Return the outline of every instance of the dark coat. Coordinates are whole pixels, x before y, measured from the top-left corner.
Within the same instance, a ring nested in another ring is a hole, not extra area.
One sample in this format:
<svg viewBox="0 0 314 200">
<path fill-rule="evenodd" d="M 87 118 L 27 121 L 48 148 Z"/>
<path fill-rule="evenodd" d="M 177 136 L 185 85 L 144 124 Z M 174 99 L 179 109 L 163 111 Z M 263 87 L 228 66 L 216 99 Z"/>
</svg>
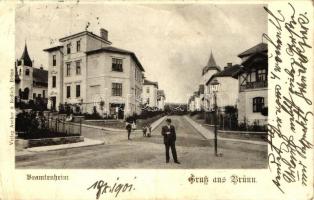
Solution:
<svg viewBox="0 0 314 200">
<path fill-rule="evenodd" d="M 170 125 L 170 131 L 168 127 L 169 126 L 163 126 L 162 129 L 161 134 L 163 135 L 164 139 L 164 144 L 171 144 L 175 142 L 176 140 L 176 136 L 175 127 L 172 125 Z M 171 133 L 167 135 L 166 132 L 170 132 Z"/>
<path fill-rule="evenodd" d="M 132 127 L 130 123 L 129 122 L 126 126 L 126 130 L 131 131 Z"/>
</svg>

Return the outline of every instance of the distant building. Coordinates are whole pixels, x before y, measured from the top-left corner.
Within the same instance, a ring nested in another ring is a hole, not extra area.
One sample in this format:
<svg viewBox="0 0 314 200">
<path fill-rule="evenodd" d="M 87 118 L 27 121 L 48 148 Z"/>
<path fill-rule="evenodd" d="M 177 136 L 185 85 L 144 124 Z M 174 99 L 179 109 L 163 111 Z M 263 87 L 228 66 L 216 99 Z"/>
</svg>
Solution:
<svg viewBox="0 0 314 200">
<path fill-rule="evenodd" d="M 256 124 L 260 125 L 264 125 L 267 123 L 268 103 L 268 82 L 267 78 L 268 68 L 267 44 L 261 43 L 238 55 L 242 60 L 242 66 L 243 66 L 237 75 L 239 82 L 239 91 L 238 114 L 238 119 L 239 123 Z"/>
<path fill-rule="evenodd" d="M 144 79 L 143 87 L 142 100 L 144 105 L 152 108 L 154 107 L 158 107 L 157 101 L 158 95 L 157 93 L 158 89 L 158 82 L 148 81 L 150 80 Z"/>
<path fill-rule="evenodd" d="M 205 88 L 203 84 L 200 84 L 198 89 L 198 93 L 200 98 L 200 110 L 204 111 L 205 107 L 204 106 L 204 94 Z"/>
<path fill-rule="evenodd" d="M 157 90 L 157 103 L 158 107 L 160 110 L 164 110 L 165 106 L 165 101 L 166 97 L 164 91 L 165 90 Z"/>
<path fill-rule="evenodd" d="M 195 111 L 195 96 L 193 95 L 189 98 L 188 105 L 188 111 L 192 111 L 191 112 Z"/>
<path fill-rule="evenodd" d="M 34 63 L 31 59 L 28 52 L 27 45 L 25 44 L 24 50 L 22 55 L 20 59 L 16 60 L 15 65 L 15 95 L 18 100 L 26 101 L 31 100 L 35 100 L 39 98 L 43 99 L 47 99 L 48 81 L 48 71 L 43 69 L 43 67 L 37 68 L 34 67 Z"/>
<path fill-rule="evenodd" d="M 100 114 L 114 116 L 121 119 L 130 115 L 141 112 L 140 103 L 140 99 L 142 91 L 143 75 L 144 69 L 134 52 L 118 48 L 111 46 L 112 43 L 108 40 L 108 31 L 104 29 L 100 29 L 100 36 L 88 31 L 79 32 L 59 39 L 60 45 L 45 49 L 43 50 L 48 52 L 49 64 L 49 70 L 48 93 L 50 100 L 50 108 L 58 110 L 60 104 L 68 104 L 73 106 L 75 112 L 86 112 L 91 113 L 95 108 Z"/>
<path fill-rule="evenodd" d="M 191 95 L 191 97 L 188 102 L 188 107 L 191 112 L 193 109 L 198 111 L 203 110 L 208 111 L 209 109 L 209 99 L 208 95 L 206 96 L 209 92 L 207 87 L 205 87 L 206 84 L 211 77 L 216 73 L 221 71 L 221 68 L 217 65 L 212 52 L 211 53 L 209 59 L 206 66 L 202 68 L 202 75 L 199 84 L 198 89 L 193 95 L 193 99 Z"/>
<path fill-rule="evenodd" d="M 216 73 L 221 71 L 221 68 L 217 65 L 212 52 L 211 51 L 210 57 L 207 64 L 202 70 L 202 75 L 200 84 L 204 86 L 205 86 L 209 79 Z M 209 100 L 206 95 L 206 94 L 210 93 L 209 92 L 207 87 L 204 87 L 203 95 L 202 100 L 202 106 L 204 110 L 208 110 L 209 108 Z"/>
<path fill-rule="evenodd" d="M 215 105 L 214 104 L 214 93 L 211 89 L 211 83 L 216 80 L 220 84 L 219 89 L 220 90 L 216 93 L 217 99 L 217 107 L 222 111 L 223 111 L 225 106 L 237 106 L 237 102 L 239 93 L 238 84 L 238 80 L 236 76 L 234 75 L 237 75 L 240 69 L 240 65 L 232 65 L 232 63 L 228 63 L 226 67 L 221 71 L 215 74 L 207 81 L 206 86 L 206 91 L 209 92 L 204 95 L 206 95 L 209 102 L 208 106 L 209 110 L 213 110 Z"/>
<path fill-rule="evenodd" d="M 202 108 L 201 101 L 201 97 L 199 91 L 195 91 L 194 94 L 194 99 L 195 107 L 195 111 L 201 111 L 201 106 Z"/>
</svg>

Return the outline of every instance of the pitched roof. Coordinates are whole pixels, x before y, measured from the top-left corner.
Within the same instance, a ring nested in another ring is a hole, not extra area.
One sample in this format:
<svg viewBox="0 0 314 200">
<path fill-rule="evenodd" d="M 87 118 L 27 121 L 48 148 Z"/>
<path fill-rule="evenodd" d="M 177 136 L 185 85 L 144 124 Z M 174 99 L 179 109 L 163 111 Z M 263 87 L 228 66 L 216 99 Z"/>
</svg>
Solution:
<svg viewBox="0 0 314 200">
<path fill-rule="evenodd" d="M 256 45 L 243 52 L 238 55 L 238 57 L 242 58 L 243 57 L 248 56 L 252 54 L 260 52 L 260 53 L 265 52 L 269 51 L 268 50 L 268 47 L 266 43 L 260 43 Z"/>
<path fill-rule="evenodd" d="M 190 102 L 195 100 L 195 96 L 193 94 L 191 97 L 190 95 L 189 102 L 190 104 Z"/>
<path fill-rule="evenodd" d="M 216 70 L 221 71 L 220 67 L 217 65 L 213 55 L 212 50 L 210 56 L 210 57 L 207 63 L 207 64 L 203 69 L 202 74 L 204 75 L 207 71 L 212 69 Z"/>
<path fill-rule="evenodd" d="M 118 48 L 111 46 L 107 46 L 109 47 L 103 47 L 99 49 L 88 51 L 85 53 L 88 55 L 95 54 L 103 52 L 108 52 L 124 54 L 129 55 L 132 57 L 141 70 L 142 71 L 144 72 L 145 71 L 143 67 L 138 59 L 135 54 L 135 53 L 130 51 Z"/>
<path fill-rule="evenodd" d="M 51 47 L 46 49 L 43 49 L 43 51 L 49 52 L 57 50 L 63 48 L 63 46 L 62 45 L 58 45 L 58 46 Z"/>
<path fill-rule="evenodd" d="M 237 64 L 226 68 L 225 67 L 223 71 L 215 73 L 206 83 L 207 86 L 211 81 L 212 80 L 216 77 L 231 77 L 236 78 L 235 74 L 236 75 L 241 70 L 241 66 Z"/>
<path fill-rule="evenodd" d="M 144 81 L 143 85 L 153 85 L 157 87 L 158 89 L 158 82 L 148 81 L 150 80 L 144 79 Z"/>
<path fill-rule="evenodd" d="M 66 40 L 75 38 L 80 36 L 87 35 L 88 35 L 92 37 L 108 44 L 112 44 L 111 42 L 91 32 L 87 31 L 83 31 L 75 34 L 73 34 L 69 36 L 64 37 L 59 39 L 60 42 L 65 42 Z"/>
<path fill-rule="evenodd" d="M 157 96 L 159 97 L 163 96 L 164 98 L 165 96 L 164 90 L 157 90 Z"/>
<path fill-rule="evenodd" d="M 240 65 L 237 64 L 226 68 L 222 71 L 217 73 L 213 76 L 218 77 L 232 76 L 237 73 L 240 69 L 241 68 Z"/>
<path fill-rule="evenodd" d="M 255 53 L 251 55 L 250 55 L 247 59 L 240 64 L 242 65 L 240 68 L 237 73 L 234 74 L 233 77 L 236 78 L 241 74 L 245 72 L 251 68 L 253 67 L 258 68 L 268 68 L 268 58 L 267 53 Z"/>
<path fill-rule="evenodd" d="M 33 67 L 32 66 L 32 62 L 27 49 L 27 45 L 25 44 L 24 50 L 20 59 L 19 61 L 18 59 L 18 65 L 21 65 L 22 64 L 22 60 L 24 61 L 24 65 L 27 66 Z"/>
<path fill-rule="evenodd" d="M 210 57 L 208 61 L 207 66 L 217 66 L 216 62 L 213 56 L 212 51 L 211 52 Z"/>
<path fill-rule="evenodd" d="M 33 82 L 37 83 L 35 84 L 48 85 L 48 71 L 43 69 L 35 68 L 33 68 Z"/>
<path fill-rule="evenodd" d="M 199 97 L 200 94 L 199 91 L 195 91 L 194 93 L 194 97 Z"/>
<path fill-rule="evenodd" d="M 198 90 L 199 94 L 204 94 L 204 85 L 202 84 L 200 85 L 199 86 L 199 92 Z"/>
</svg>

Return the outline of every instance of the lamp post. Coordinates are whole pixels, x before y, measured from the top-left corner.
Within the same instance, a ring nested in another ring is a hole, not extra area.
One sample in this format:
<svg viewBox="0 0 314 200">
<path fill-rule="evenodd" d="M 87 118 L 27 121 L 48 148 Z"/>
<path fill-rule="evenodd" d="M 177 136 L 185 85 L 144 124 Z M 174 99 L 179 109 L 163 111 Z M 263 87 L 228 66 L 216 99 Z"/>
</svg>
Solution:
<svg viewBox="0 0 314 200">
<path fill-rule="evenodd" d="M 215 78 L 211 84 L 211 88 L 213 92 L 214 96 L 214 109 L 215 113 L 214 118 L 214 138 L 215 152 L 215 156 L 219 157 L 223 155 L 222 154 L 218 154 L 217 149 L 217 117 L 218 113 L 217 100 L 217 93 L 219 90 L 220 83 L 219 83 L 217 79 L 216 80 Z"/>
</svg>

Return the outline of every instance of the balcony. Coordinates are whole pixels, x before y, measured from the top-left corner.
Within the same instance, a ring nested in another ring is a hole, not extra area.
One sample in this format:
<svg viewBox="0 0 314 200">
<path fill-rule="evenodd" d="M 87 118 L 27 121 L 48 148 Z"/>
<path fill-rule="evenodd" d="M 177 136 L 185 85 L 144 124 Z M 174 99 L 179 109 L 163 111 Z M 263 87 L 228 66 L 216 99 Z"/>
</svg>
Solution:
<svg viewBox="0 0 314 200">
<path fill-rule="evenodd" d="M 240 87 L 240 91 L 243 91 L 249 89 L 253 89 L 264 88 L 268 86 L 268 82 L 266 81 L 259 81 L 257 82 L 246 82 L 246 85 L 241 85 Z"/>
</svg>

